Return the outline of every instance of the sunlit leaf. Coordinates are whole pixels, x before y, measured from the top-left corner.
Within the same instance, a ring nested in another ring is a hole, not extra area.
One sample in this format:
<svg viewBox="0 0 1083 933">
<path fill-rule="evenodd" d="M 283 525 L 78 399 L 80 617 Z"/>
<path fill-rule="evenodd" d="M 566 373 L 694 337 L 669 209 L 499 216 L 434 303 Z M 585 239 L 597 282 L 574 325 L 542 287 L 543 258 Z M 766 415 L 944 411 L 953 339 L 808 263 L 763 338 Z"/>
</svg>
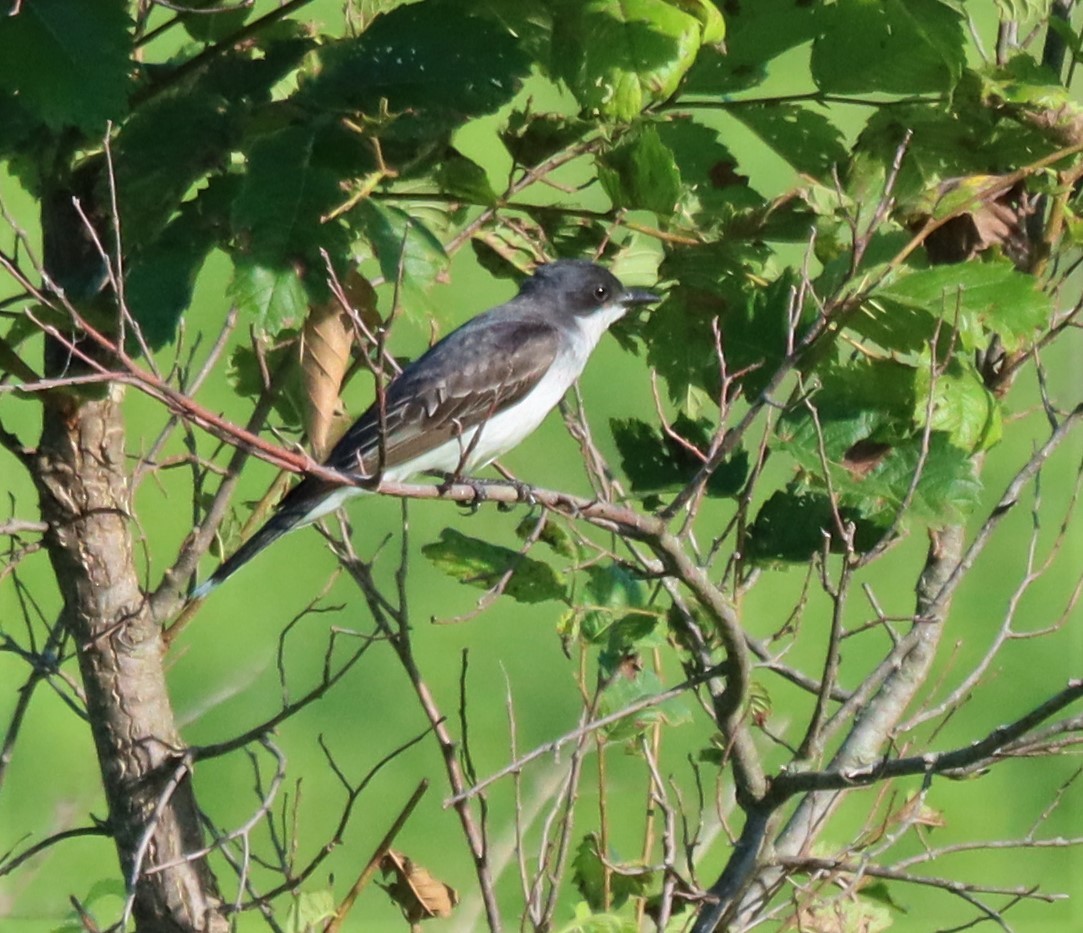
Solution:
<svg viewBox="0 0 1083 933">
<path fill-rule="evenodd" d="M 623 138 L 615 147 L 601 152 L 598 157 L 599 180 L 616 208 L 645 209 L 666 217 L 673 213 L 682 192 L 681 177 L 672 152 L 663 144 L 655 127 L 649 124 L 636 129 Z"/>
<path fill-rule="evenodd" d="M 300 275 L 295 268 L 263 265 L 246 257 L 235 258 L 233 277 L 227 290 L 227 295 L 237 306 L 239 310 L 253 319 L 257 330 L 273 335 L 285 328 L 299 326 L 307 314 L 309 299 Z"/>
<path fill-rule="evenodd" d="M 703 38 L 703 27 L 699 20 L 663 0 L 585 0 L 560 7 L 554 30 L 554 41 L 562 51 L 555 63 L 561 77 L 574 93 L 584 112 L 620 121 L 630 121 L 647 105 L 664 100 L 675 92 L 681 79 L 693 62 Z"/>
<path fill-rule="evenodd" d="M 939 0 L 840 0 L 823 11 L 820 21 L 820 32 L 812 48 L 811 64 L 813 77 L 822 91 L 833 93 L 856 93 L 874 91 L 907 94 L 949 90 L 959 78 L 965 63 L 965 35 L 962 17 L 955 9 Z"/>
<path fill-rule="evenodd" d="M 1048 321 L 1052 313 L 1051 301 L 1033 277 L 1017 271 L 1011 261 L 1002 260 L 987 262 L 972 262 L 908 271 L 876 292 L 877 297 L 925 311 L 943 319 L 950 326 L 957 327 L 966 347 L 975 350 L 981 345 L 981 329 L 997 334 L 1009 349 L 1018 349 Z"/>
</svg>

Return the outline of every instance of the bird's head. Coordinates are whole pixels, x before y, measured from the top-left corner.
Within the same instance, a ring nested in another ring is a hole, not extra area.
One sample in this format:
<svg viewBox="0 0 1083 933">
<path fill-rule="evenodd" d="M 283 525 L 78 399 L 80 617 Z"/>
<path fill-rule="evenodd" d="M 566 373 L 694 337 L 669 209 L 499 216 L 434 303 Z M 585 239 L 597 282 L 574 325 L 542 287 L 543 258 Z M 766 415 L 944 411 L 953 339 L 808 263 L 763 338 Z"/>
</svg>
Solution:
<svg viewBox="0 0 1083 933">
<path fill-rule="evenodd" d="M 620 318 L 633 307 L 660 301 L 660 296 L 642 289 L 626 287 L 609 271 L 591 262 L 579 260 L 560 260 L 539 267 L 521 286 L 519 294 L 555 313 L 580 318 L 598 315 L 610 323 Z"/>
</svg>

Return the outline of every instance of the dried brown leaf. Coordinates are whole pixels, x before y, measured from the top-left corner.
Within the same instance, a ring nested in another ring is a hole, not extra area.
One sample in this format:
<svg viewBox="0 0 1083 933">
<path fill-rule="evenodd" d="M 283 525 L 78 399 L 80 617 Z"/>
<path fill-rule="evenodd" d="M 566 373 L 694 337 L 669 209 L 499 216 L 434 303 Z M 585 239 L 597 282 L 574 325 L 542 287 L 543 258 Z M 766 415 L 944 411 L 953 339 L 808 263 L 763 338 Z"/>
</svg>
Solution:
<svg viewBox="0 0 1083 933">
<path fill-rule="evenodd" d="M 458 891 L 437 879 L 425 868 L 414 863 L 404 854 L 391 850 L 381 861 L 380 867 L 385 876 L 393 874 L 394 880 L 384 888 L 402 910 L 407 920 L 411 923 L 434 917 L 448 917 L 459 901 Z"/>
<path fill-rule="evenodd" d="M 966 261 L 996 246 L 1022 270 L 1029 265 L 1032 255 L 1032 247 L 1026 227 L 1027 219 L 1035 208 L 1022 183 L 1016 183 L 989 195 L 968 209 L 951 218 L 929 235 L 924 244 L 930 261 L 936 264 L 948 264 Z M 966 196 L 968 190 L 986 189 L 997 179 L 987 176 L 974 176 L 947 180 L 938 187 L 939 203 Z M 927 215 L 919 217 L 915 230 L 929 219 Z"/>
<path fill-rule="evenodd" d="M 346 426 L 347 417 L 340 400 L 341 383 L 350 363 L 350 353 L 356 332 L 352 315 L 356 313 L 367 326 L 375 312 L 375 295 L 370 283 L 355 269 L 351 269 L 343 281 L 341 296 L 333 296 L 325 303 L 311 307 L 302 332 L 301 359 L 306 401 L 306 427 L 313 453 L 319 458 L 325 456 L 330 446 Z M 343 306 L 342 296 L 349 302 L 349 309 Z"/>
<path fill-rule="evenodd" d="M 842 461 L 842 466 L 856 479 L 862 479 L 878 466 L 892 449 L 890 444 L 870 440 L 866 438 L 855 443 L 846 452 Z"/>
</svg>

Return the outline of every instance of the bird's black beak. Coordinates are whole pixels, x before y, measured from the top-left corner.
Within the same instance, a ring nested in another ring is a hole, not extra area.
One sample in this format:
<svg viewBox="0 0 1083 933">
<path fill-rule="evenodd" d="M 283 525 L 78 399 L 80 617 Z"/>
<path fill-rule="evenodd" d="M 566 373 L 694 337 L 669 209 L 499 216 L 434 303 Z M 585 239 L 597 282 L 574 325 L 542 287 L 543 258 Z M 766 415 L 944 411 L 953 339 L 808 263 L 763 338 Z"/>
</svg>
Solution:
<svg viewBox="0 0 1083 933">
<path fill-rule="evenodd" d="M 621 299 L 622 304 L 629 307 L 656 303 L 661 301 L 661 297 L 654 293 L 643 289 L 631 288 L 626 290 Z"/>
</svg>

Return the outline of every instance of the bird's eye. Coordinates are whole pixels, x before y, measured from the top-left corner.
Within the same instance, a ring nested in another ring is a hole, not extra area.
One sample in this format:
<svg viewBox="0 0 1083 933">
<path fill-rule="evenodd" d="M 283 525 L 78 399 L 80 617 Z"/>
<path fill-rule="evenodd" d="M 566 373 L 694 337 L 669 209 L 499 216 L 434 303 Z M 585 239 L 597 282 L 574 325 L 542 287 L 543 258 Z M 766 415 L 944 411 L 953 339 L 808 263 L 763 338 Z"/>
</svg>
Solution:
<svg viewBox="0 0 1083 933">
<path fill-rule="evenodd" d="M 608 287 L 604 285 L 597 285 L 594 289 L 593 294 L 595 299 L 599 302 L 603 302 L 609 298 L 610 291 Z"/>
</svg>

